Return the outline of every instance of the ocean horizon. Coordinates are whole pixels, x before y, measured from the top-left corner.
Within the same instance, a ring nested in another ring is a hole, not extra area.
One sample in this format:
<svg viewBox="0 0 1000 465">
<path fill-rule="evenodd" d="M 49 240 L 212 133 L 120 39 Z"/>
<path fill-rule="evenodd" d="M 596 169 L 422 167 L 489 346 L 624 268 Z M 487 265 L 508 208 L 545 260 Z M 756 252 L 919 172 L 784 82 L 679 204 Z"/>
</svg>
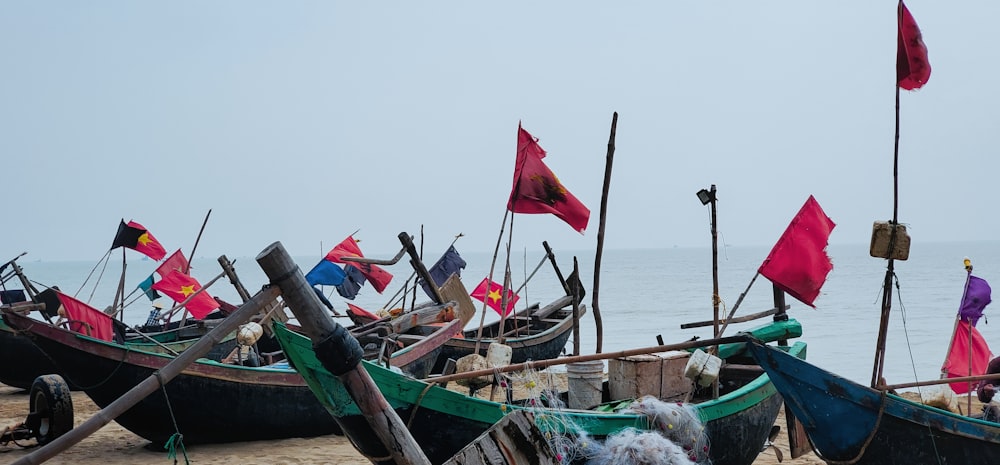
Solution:
<svg viewBox="0 0 1000 465">
<path fill-rule="evenodd" d="M 710 247 L 675 247 L 660 249 L 628 249 L 604 250 L 601 262 L 598 305 L 603 323 L 603 353 L 656 345 L 658 334 L 668 343 L 712 336 L 712 326 L 680 330 L 682 324 L 712 319 L 712 256 Z M 894 262 L 899 289 L 894 289 L 883 376 L 891 384 L 938 378 L 947 351 L 967 276 L 962 259 L 969 256 L 974 266 L 973 274 L 990 282 L 1000 281 L 1000 241 L 911 244 L 909 260 Z M 812 308 L 786 295 L 789 316 L 801 322 L 810 362 L 856 382 L 867 384 L 872 375 L 886 261 L 869 256 L 868 244 L 832 244 L 826 249 L 834 266 Z M 122 273 L 121 255 L 111 254 L 120 258 L 96 263 L 81 261 L 31 261 L 28 255 L 17 261 L 36 286 L 55 286 L 100 309 L 112 304 Z M 720 316 L 726 316 L 744 292 L 736 317 L 773 308 L 772 283 L 755 273 L 771 249 L 767 246 L 720 246 L 718 253 Z M 540 263 L 537 271 L 519 293 L 518 310 L 536 302 L 543 305 L 562 296 L 563 290 L 542 249 L 511 254 L 512 287 L 519 288 Z M 576 257 L 587 296 L 583 300 L 588 312 L 581 320 L 581 353 L 593 353 L 597 344 L 593 307 L 594 251 L 553 251 L 563 277 L 570 275 Z M 153 272 L 159 263 L 129 252 L 125 268 L 126 307 L 122 320 L 133 326 L 145 321 L 153 304 L 136 287 Z M 395 278 L 382 295 L 366 284 L 351 303 L 371 311 L 402 306 L 404 298 L 398 294 L 404 283 L 412 285 L 412 269 L 404 259 L 386 268 Z M 489 274 L 493 253 L 464 252 L 456 246 L 468 264 L 462 273 L 462 281 L 470 291 Z M 245 287 L 254 294 L 267 280 L 253 257 L 228 257 Z M 223 271 L 215 258 L 200 257 L 192 260 L 192 275 L 204 285 Z M 236 305 L 241 300 L 225 276 L 207 289 L 211 294 Z M 988 342 L 999 346 L 1000 330 L 989 324 L 990 305 L 978 328 Z M 494 322 L 499 316 L 476 301 L 476 316 L 467 328 L 475 328 L 481 319 Z M 766 323 L 769 318 L 729 325 L 725 336 Z M 343 313 L 347 302 L 331 286 L 323 289 L 337 310 Z M 317 263 L 320 257 L 293 257 L 304 273 Z M 405 303 L 428 301 L 422 290 L 406 293 Z M 492 280 L 502 283 L 504 263 L 495 264 Z M 440 253 L 425 252 L 427 267 L 436 261 Z M 21 288 L 16 279 L 5 283 L 7 289 Z M 172 303 L 164 296 L 159 301 L 169 308 Z"/>
</svg>

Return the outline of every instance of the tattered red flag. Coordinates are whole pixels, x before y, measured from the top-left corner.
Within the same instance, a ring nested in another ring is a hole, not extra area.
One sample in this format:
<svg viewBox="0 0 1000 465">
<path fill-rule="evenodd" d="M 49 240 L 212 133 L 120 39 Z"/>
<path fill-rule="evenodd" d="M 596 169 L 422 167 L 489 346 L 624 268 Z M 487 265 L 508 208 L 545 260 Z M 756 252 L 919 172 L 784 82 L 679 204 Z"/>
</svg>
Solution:
<svg viewBox="0 0 1000 465">
<path fill-rule="evenodd" d="M 534 137 L 519 125 L 518 132 L 518 141 L 512 191 L 507 205 L 508 210 L 515 213 L 538 214 L 552 214 L 561 219 L 582 234 L 585 230 L 589 221 L 590 211 L 583 203 L 567 190 L 542 160 L 547 153 L 541 148 Z"/>
<path fill-rule="evenodd" d="M 353 257 L 364 257 L 352 234 L 336 246 L 326 255 L 326 259 L 331 262 L 348 264 L 353 266 L 358 269 L 379 293 L 383 292 L 394 276 L 377 265 L 342 260 L 344 256 Z"/>
<path fill-rule="evenodd" d="M 171 271 L 159 281 L 151 287 L 165 294 L 178 303 L 182 303 L 191 295 L 198 291 L 202 287 L 195 278 L 183 273 L 175 270 Z M 185 306 L 195 319 L 202 319 L 214 310 L 219 307 L 219 303 L 210 295 L 206 292 L 201 292 L 189 301 Z"/>
<path fill-rule="evenodd" d="M 515 294 L 508 288 L 507 293 L 506 311 L 504 311 L 502 304 L 503 286 L 492 281 L 485 277 L 484 279 L 473 291 L 470 296 L 484 302 L 498 313 L 503 316 L 509 315 L 514 307 L 514 304 L 519 300 L 519 296 Z"/>
<path fill-rule="evenodd" d="M 69 326 L 72 331 L 106 341 L 112 341 L 114 336 L 112 318 L 103 312 L 85 303 L 63 293 L 56 291 L 56 294 L 69 320 Z"/>
<path fill-rule="evenodd" d="M 810 195 L 806 202 L 792 220 L 757 272 L 771 280 L 776 286 L 807 305 L 815 307 L 813 303 L 833 266 L 826 252 L 828 238 L 835 224 L 824 212 L 814 197 Z"/>
<path fill-rule="evenodd" d="M 931 71 L 931 67 L 928 60 L 927 49 L 922 39 L 922 34 L 913 17 L 903 2 L 901 0 L 898 5 L 898 31 L 897 54 L 897 82 L 899 87 L 906 90 L 914 90 L 920 88 L 928 81 Z"/>
</svg>

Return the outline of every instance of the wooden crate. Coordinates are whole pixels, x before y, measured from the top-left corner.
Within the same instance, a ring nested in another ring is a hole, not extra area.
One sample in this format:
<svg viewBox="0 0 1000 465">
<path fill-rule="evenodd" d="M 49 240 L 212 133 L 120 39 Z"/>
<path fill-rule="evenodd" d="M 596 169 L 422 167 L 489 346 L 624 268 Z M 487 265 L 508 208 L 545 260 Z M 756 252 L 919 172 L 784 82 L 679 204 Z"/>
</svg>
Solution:
<svg viewBox="0 0 1000 465">
<path fill-rule="evenodd" d="M 609 393 L 612 399 L 638 398 L 647 395 L 651 395 L 663 400 L 679 400 L 687 396 L 693 388 L 692 382 L 684 374 L 690 353 L 681 351 L 672 351 L 653 354 L 639 355 L 608 360 L 608 377 Z"/>
</svg>

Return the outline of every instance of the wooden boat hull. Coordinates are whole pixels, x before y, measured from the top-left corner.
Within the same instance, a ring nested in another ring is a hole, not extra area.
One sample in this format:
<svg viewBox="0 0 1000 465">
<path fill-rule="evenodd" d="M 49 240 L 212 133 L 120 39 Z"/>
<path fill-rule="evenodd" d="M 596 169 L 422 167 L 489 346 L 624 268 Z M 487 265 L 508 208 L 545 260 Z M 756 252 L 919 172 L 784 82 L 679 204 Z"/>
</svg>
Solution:
<svg viewBox="0 0 1000 465">
<path fill-rule="evenodd" d="M 764 345 L 749 344 L 752 353 L 784 398 L 787 407 L 802 423 L 818 455 L 828 462 L 892 465 L 936 463 L 947 464 L 983 465 L 1000 463 L 1000 424 L 974 419 L 918 403 L 855 383 Z"/>
<path fill-rule="evenodd" d="M 296 437 L 310 437 L 339 432 L 337 423 L 316 399 L 297 372 L 291 369 L 253 368 L 200 360 L 191 365 L 161 390 L 147 397 L 115 419 L 123 427 L 154 443 L 164 443 L 175 432 L 173 419 L 184 436 L 184 444 L 229 442 Z M 99 407 L 103 408 L 172 360 L 170 356 L 132 350 L 124 346 L 94 339 L 64 330 L 17 315 L 5 314 L 4 318 L 11 326 L 28 332 L 36 345 L 53 359 L 64 377 L 80 386 Z"/>
<path fill-rule="evenodd" d="M 58 373 L 58 369 L 53 361 L 43 352 L 27 337 L 16 334 L 12 328 L 0 319 L 0 354 L 5 354 L 3 362 L 0 366 L 0 383 L 25 390 L 29 390 L 33 382 L 40 375 Z M 76 386 L 70 385 L 71 389 L 78 390 Z"/>
<path fill-rule="evenodd" d="M 366 362 L 365 367 L 389 403 L 399 415 L 432 463 L 442 463 L 498 421 L 508 412 L 521 407 L 502 404 L 472 397 L 406 377 Z M 695 406 L 700 418 L 707 426 L 713 463 L 720 465 L 749 465 L 761 450 L 781 405 L 781 399 L 765 374 L 721 397 Z M 387 453 L 338 379 L 327 371 L 316 358 L 309 339 L 276 326 L 275 332 L 291 362 L 295 365 L 326 408 L 336 417 L 344 432 L 361 452 L 370 457 L 387 457 Z M 558 412 L 593 437 L 601 438 L 628 428 L 648 429 L 646 417 L 641 415 L 564 409 Z M 802 357 L 805 351 L 805 343 L 798 342 L 788 350 Z M 549 425 L 550 431 L 561 432 L 558 425 Z M 793 320 L 782 324 L 799 324 Z"/>
</svg>

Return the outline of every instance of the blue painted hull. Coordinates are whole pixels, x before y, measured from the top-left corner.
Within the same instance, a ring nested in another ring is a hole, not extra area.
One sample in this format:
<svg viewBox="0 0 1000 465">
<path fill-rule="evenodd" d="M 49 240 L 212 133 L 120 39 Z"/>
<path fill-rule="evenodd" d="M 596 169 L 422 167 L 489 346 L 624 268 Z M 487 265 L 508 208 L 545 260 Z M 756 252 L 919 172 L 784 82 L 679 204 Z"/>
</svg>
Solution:
<svg viewBox="0 0 1000 465">
<path fill-rule="evenodd" d="M 811 364 L 764 345 L 748 344 L 751 353 L 768 375 L 785 400 L 786 406 L 802 423 L 818 455 L 829 463 L 843 462 L 884 465 L 935 464 L 964 465 L 1000 465 L 1000 424 L 978 420 L 917 403 L 861 385 L 823 370 Z"/>
</svg>

